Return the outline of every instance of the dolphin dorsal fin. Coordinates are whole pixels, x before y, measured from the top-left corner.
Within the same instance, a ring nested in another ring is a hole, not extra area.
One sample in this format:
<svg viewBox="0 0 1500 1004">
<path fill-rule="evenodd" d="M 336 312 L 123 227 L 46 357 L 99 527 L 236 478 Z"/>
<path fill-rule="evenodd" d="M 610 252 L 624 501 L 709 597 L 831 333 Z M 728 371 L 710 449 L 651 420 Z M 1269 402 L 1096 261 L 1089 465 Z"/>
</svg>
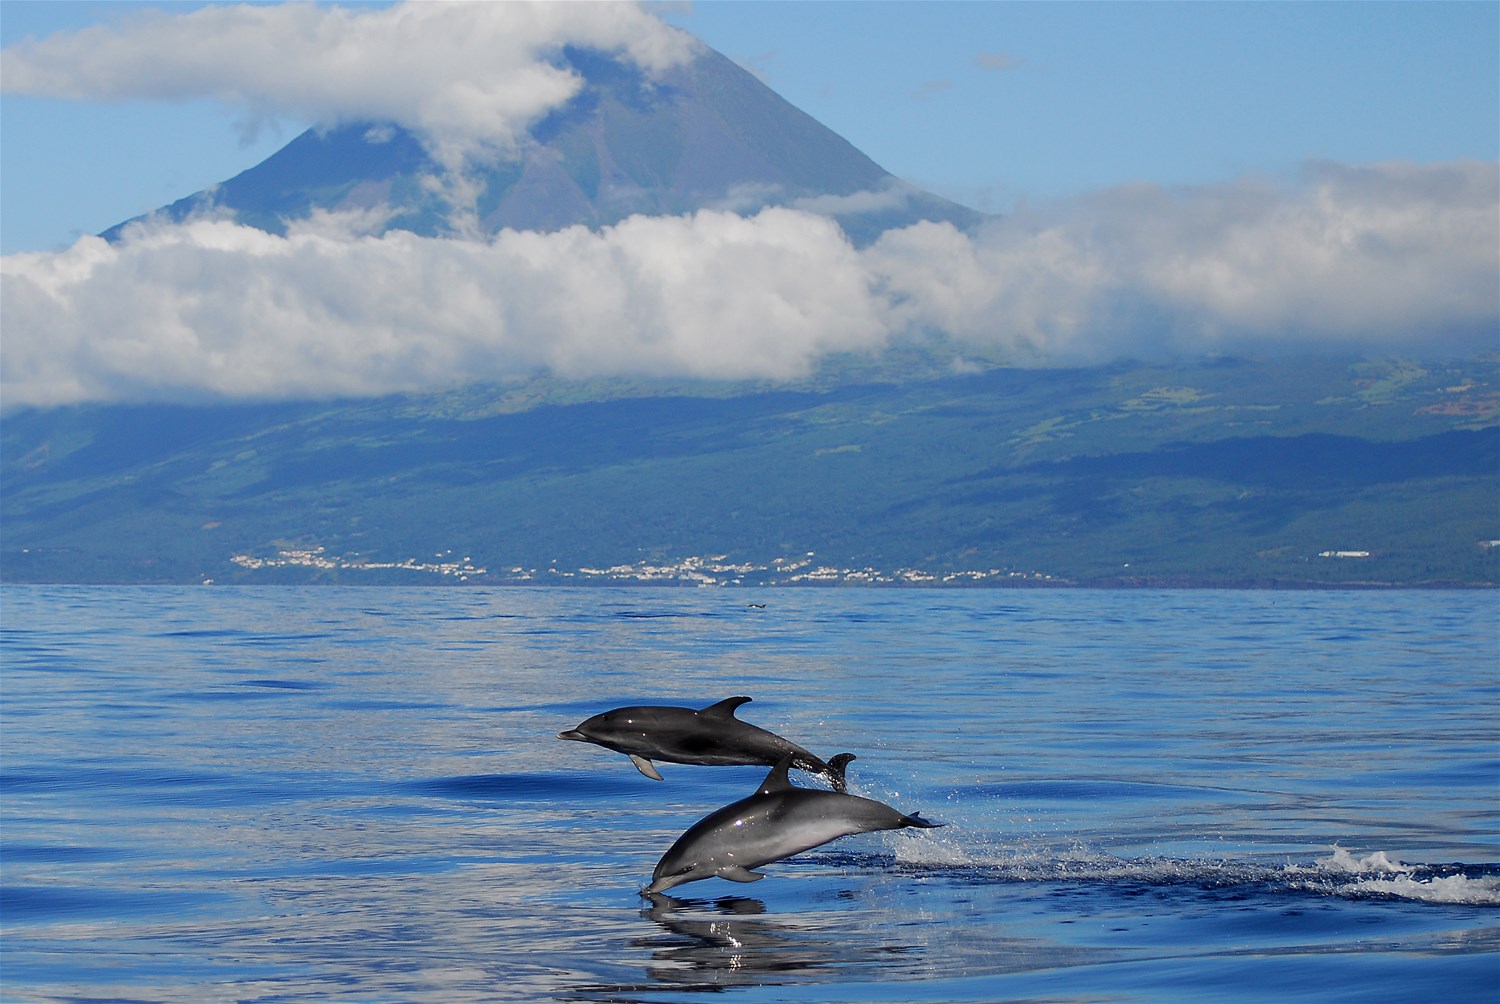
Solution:
<svg viewBox="0 0 1500 1004">
<path fill-rule="evenodd" d="M 794 785 L 790 782 L 788 774 L 790 766 L 795 756 L 790 753 L 783 756 L 770 771 L 758 790 L 758 794 L 767 794 L 794 789 Z"/>
<path fill-rule="evenodd" d="M 697 713 L 702 716 L 733 718 L 735 710 L 740 706 L 751 701 L 751 697 L 741 696 L 728 698 L 704 708 Z"/>
</svg>

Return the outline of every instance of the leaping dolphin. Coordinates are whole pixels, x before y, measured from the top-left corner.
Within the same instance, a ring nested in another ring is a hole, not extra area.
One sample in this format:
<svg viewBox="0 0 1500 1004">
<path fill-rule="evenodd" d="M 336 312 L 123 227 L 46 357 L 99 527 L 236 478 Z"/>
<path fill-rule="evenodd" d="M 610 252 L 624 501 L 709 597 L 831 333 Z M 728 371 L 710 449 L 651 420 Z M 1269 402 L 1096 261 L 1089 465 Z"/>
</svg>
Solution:
<svg viewBox="0 0 1500 1004">
<path fill-rule="evenodd" d="M 688 829 L 661 858 L 643 895 L 654 895 L 681 884 L 716 876 L 736 882 L 754 882 L 765 876 L 750 869 L 795 855 L 843 836 L 872 831 L 912 827 L 931 828 L 943 825 L 923 819 L 917 814 L 907 815 L 882 802 L 842 793 L 794 787 L 787 776 L 791 756 L 782 757 L 755 794 L 717 810 Z M 851 755 L 835 757 L 840 772 Z"/>
<path fill-rule="evenodd" d="M 735 718 L 735 710 L 752 698 L 741 696 L 728 698 L 700 710 L 671 706 L 635 706 L 618 708 L 591 717 L 573 729 L 557 733 L 559 739 L 589 742 L 627 755 L 642 774 L 655 780 L 663 780 L 652 761 L 711 766 L 748 765 L 774 765 L 785 756 L 798 769 L 825 776 L 838 792 L 845 791 L 842 771 L 831 769 L 829 764 L 801 747 L 773 733 Z"/>
</svg>

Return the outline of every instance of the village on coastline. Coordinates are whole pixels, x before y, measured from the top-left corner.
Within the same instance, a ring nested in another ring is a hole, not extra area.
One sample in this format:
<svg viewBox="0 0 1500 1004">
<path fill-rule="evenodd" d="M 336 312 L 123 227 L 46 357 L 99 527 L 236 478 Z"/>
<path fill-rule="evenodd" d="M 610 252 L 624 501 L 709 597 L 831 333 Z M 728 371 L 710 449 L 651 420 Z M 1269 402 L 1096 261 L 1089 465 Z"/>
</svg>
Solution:
<svg viewBox="0 0 1500 1004">
<path fill-rule="evenodd" d="M 1042 571 L 998 568 L 933 571 L 910 567 L 886 571 L 872 567 L 854 568 L 819 562 L 811 550 L 796 557 L 778 557 L 766 564 L 730 561 L 728 555 L 690 556 L 675 560 L 646 560 L 604 567 L 582 566 L 575 569 L 560 567 L 556 560 L 541 568 L 516 565 L 494 570 L 478 565 L 470 555 L 456 556 L 451 550 L 437 553 L 429 560 L 371 561 L 357 555 L 330 556 L 321 545 L 280 547 L 274 557 L 234 554 L 230 562 L 249 571 L 277 569 L 327 574 L 354 573 L 347 581 L 358 582 L 363 573 L 412 573 L 457 583 L 549 585 L 624 585 L 635 584 L 716 587 L 720 586 L 871 585 L 1069 585 L 1069 579 Z M 1318 559 L 1366 561 L 1377 556 L 1362 548 L 1319 551 Z M 1480 547 L 1500 546 L 1500 541 L 1480 541 Z"/>
<path fill-rule="evenodd" d="M 555 561 L 542 569 L 516 565 L 495 572 L 476 564 L 470 556 L 455 557 L 451 551 L 435 554 L 431 560 L 406 559 L 394 562 L 369 561 L 356 556 L 336 557 L 328 555 L 322 546 L 280 548 L 274 558 L 235 553 L 230 561 L 247 570 L 288 569 L 335 572 L 378 572 L 403 571 L 440 576 L 460 582 L 484 582 L 500 584 L 644 584 L 714 586 L 757 585 L 930 585 L 1011 582 L 1056 582 L 1052 575 L 1037 571 L 994 569 L 931 572 L 911 567 L 888 572 L 871 567 L 853 568 L 817 563 L 814 551 L 795 558 L 779 557 L 766 564 L 730 561 L 727 555 L 691 556 L 674 561 L 654 562 L 645 560 L 606 567 L 560 568 Z"/>
</svg>

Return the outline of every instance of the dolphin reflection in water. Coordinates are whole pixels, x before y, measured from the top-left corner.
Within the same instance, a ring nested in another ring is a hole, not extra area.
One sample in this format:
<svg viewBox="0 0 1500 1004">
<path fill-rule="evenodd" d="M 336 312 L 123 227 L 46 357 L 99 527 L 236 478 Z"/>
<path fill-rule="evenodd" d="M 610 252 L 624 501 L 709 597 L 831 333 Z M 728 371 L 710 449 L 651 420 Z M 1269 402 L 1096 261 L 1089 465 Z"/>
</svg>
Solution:
<svg viewBox="0 0 1500 1004">
<path fill-rule="evenodd" d="M 640 914 L 660 927 L 662 936 L 641 938 L 633 943 L 652 952 L 646 971 L 665 989 L 693 989 L 783 985 L 789 978 L 808 977 L 834 969 L 847 974 L 853 969 L 869 973 L 872 980 L 888 978 L 892 965 L 921 956 L 918 946 L 906 940 L 889 943 L 888 939 L 909 933 L 911 929 L 896 925 L 851 931 L 837 926 L 806 925 L 798 914 L 771 914 L 761 900 L 727 896 L 711 902 L 678 899 L 668 894 L 653 894 Z M 642 986 L 620 987 L 620 992 L 635 1000 Z"/>
<path fill-rule="evenodd" d="M 779 760 L 755 794 L 720 809 L 691 826 L 661 858 L 643 895 L 650 896 L 682 884 L 716 876 L 736 882 L 754 882 L 765 876 L 750 869 L 792 856 L 846 835 L 911 827 L 931 828 L 943 825 L 901 812 L 882 802 L 836 791 L 797 788 L 787 777 L 793 757 L 790 753 Z M 842 782 L 843 769 L 853 754 L 835 756 L 833 770 Z"/>
<path fill-rule="evenodd" d="M 558 733 L 559 739 L 589 742 L 627 755 L 642 774 L 655 780 L 663 780 L 652 760 L 702 766 L 773 765 L 787 756 L 791 766 L 826 777 L 837 792 L 845 791 L 842 772 L 831 769 L 828 763 L 794 743 L 735 717 L 736 708 L 752 700 L 746 696 L 730 697 L 701 709 L 670 706 L 633 706 L 614 709 L 590 717 L 575 728 Z"/>
</svg>

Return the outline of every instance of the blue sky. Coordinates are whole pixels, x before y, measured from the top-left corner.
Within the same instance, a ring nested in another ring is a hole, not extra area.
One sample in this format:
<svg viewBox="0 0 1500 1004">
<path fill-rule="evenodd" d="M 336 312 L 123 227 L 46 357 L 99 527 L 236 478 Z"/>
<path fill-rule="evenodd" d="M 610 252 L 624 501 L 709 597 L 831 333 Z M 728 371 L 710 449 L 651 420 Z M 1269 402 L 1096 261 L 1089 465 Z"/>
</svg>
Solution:
<svg viewBox="0 0 1500 1004">
<path fill-rule="evenodd" d="M 782 95 L 831 126 L 889 170 L 951 196 L 1004 209 L 1017 198 L 1053 198 L 1128 182 L 1203 183 L 1249 172 L 1281 171 L 1311 158 L 1363 163 L 1391 159 L 1495 158 L 1500 142 L 1500 6 L 1480 3 L 791 3 L 703 3 L 677 22 L 764 76 Z M 981 52 L 1005 57 L 1009 69 L 987 69 L 976 61 Z"/>
<path fill-rule="evenodd" d="M 797 380 L 830 354 L 871 353 L 940 331 L 956 365 L 1079 365 L 1120 358 L 1322 352 L 1431 356 L 1495 349 L 1500 328 L 1500 5 L 1493 3 L 919 3 L 811 2 L 277 5 L 3 2 L 0 127 L 1 403 L 8 407 L 116 400 L 275 399 L 384 394 L 535 375 Z M 599 231 L 482 234 L 470 225 L 484 162 L 518 156 L 527 127 L 570 99 L 579 82 L 550 57 L 564 44 L 598 48 L 655 75 L 695 57 L 682 28 L 729 56 L 902 179 L 999 216 L 972 230 L 918 223 L 857 248 L 810 204 L 742 216 L 716 208 L 676 217 L 635 217 Z M 433 170 L 422 179 L 449 205 L 448 228 L 434 237 L 384 230 L 378 206 L 314 215 L 273 236 L 218 212 L 182 221 L 151 220 L 108 245 L 92 235 L 253 167 L 310 124 L 397 122 L 425 144 Z"/>
<path fill-rule="evenodd" d="M 1364 164 L 1397 159 L 1427 162 L 1500 157 L 1500 5 L 1489 3 L 1186 3 L 796 2 L 729 0 L 660 8 L 668 19 L 756 72 L 784 97 L 838 132 L 894 174 L 977 208 L 1004 212 L 1024 200 L 1051 200 L 1142 180 L 1170 185 L 1212 183 L 1247 174 L 1287 172 L 1312 159 Z M 0 112 L 0 243 L 5 253 L 54 248 L 230 177 L 267 156 L 307 125 L 291 115 L 262 125 L 247 142 L 241 111 L 209 101 L 80 101 L 6 94 Z M 143 7 L 182 11 L 193 5 L 5 0 L 0 5 L 0 37 L 7 48 L 21 39 L 126 19 Z"/>
</svg>

